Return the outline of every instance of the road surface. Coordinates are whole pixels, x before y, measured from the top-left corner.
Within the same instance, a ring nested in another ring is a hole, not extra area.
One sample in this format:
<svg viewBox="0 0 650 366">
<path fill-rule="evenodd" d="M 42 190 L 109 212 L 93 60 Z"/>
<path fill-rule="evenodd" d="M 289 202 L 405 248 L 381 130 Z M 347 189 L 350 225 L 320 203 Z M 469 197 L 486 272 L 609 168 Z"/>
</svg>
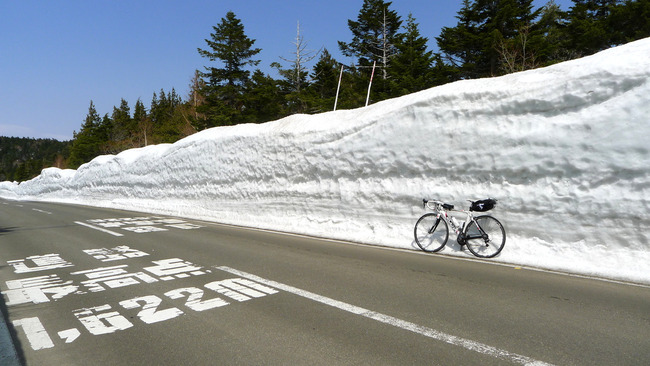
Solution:
<svg viewBox="0 0 650 366">
<path fill-rule="evenodd" d="M 497 265 L 490 261 L 464 260 L 419 252 L 388 249 L 222 225 L 181 218 L 63 204 L 0 200 L 0 289 L 3 293 L 1 304 L 11 342 L 1 342 L 4 362 L 12 357 L 12 342 L 18 362 L 30 365 L 496 365 L 537 364 L 576 365 L 650 365 L 650 291 L 648 287 Z"/>
</svg>

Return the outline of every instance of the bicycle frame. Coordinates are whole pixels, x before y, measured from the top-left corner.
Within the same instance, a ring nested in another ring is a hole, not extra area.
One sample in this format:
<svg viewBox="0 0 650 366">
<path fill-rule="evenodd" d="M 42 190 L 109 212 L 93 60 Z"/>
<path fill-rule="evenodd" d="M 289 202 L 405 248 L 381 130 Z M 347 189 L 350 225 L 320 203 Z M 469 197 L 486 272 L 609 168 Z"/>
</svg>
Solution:
<svg viewBox="0 0 650 366">
<path fill-rule="evenodd" d="M 448 208 L 450 207 L 441 201 L 424 201 L 425 207 L 437 213 L 437 217 L 443 219 L 452 229 L 458 236 L 465 240 L 470 239 L 477 239 L 482 238 L 487 240 L 487 235 L 476 220 L 472 212 L 468 210 Z M 468 227 L 470 222 L 474 222 L 478 230 L 481 235 L 479 236 L 465 237 L 464 229 Z M 451 220 L 449 212 L 455 212 L 465 214 L 465 221 L 459 226 Z"/>
</svg>

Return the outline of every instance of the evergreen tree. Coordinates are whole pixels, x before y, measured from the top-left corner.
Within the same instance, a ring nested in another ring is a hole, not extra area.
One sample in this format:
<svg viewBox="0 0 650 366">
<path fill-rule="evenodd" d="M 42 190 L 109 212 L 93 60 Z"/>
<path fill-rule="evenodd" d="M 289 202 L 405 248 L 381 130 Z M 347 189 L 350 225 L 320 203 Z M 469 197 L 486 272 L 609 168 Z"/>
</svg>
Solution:
<svg viewBox="0 0 650 366">
<path fill-rule="evenodd" d="M 101 128 L 102 120 L 97 112 L 93 102 L 91 100 L 88 112 L 80 131 L 73 133 L 73 140 L 70 152 L 69 164 L 73 169 L 84 163 L 88 162 L 101 153 L 100 147 L 104 142 L 101 135 Z"/>
<path fill-rule="evenodd" d="M 311 76 L 312 82 L 309 88 L 315 97 L 315 105 L 316 111 L 321 112 L 333 109 L 340 72 L 340 65 L 332 56 L 327 49 L 324 49 L 318 61 L 313 68 Z"/>
<path fill-rule="evenodd" d="M 212 125 L 225 125 L 239 123 L 244 107 L 242 99 L 246 86 L 250 77 L 250 72 L 245 67 L 250 66 L 255 66 L 260 62 L 252 58 L 262 50 L 253 47 L 255 41 L 246 36 L 243 25 L 233 12 L 228 12 L 219 25 L 214 27 L 214 31 L 211 35 L 211 39 L 205 39 L 210 50 L 197 49 L 200 55 L 207 58 L 211 61 L 221 61 L 223 67 L 206 67 L 207 72 L 203 74 L 206 79 L 206 89 L 204 93 L 206 97 L 206 108 L 202 108 Z"/>
<path fill-rule="evenodd" d="M 157 126 L 161 124 L 164 118 L 164 100 L 166 100 L 166 96 L 164 91 L 162 88 L 160 92 L 161 93 L 160 100 L 156 92 L 153 93 L 151 102 L 150 103 L 149 114 L 148 116 L 151 123 L 152 135 Z"/>
<path fill-rule="evenodd" d="M 27 171 L 27 164 L 19 164 L 15 171 L 13 175 L 13 180 L 18 181 L 18 182 L 25 181 L 30 179 L 30 175 Z"/>
<path fill-rule="evenodd" d="M 409 14 L 405 28 L 405 32 L 398 35 L 399 41 L 396 46 L 398 53 L 392 61 L 390 67 L 390 72 L 394 77 L 393 81 L 395 84 L 398 95 L 411 93 L 425 89 L 433 86 L 432 66 L 434 59 L 433 52 L 427 50 L 427 38 L 421 36 L 415 18 Z"/>
<path fill-rule="evenodd" d="M 398 40 L 398 32 L 401 26 L 401 19 L 397 12 L 389 9 L 392 2 L 386 2 L 382 0 L 364 0 L 363 4 L 356 21 L 348 20 L 348 26 L 353 35 L 352 41 L 348 43 L 339 41 L 338 43 L 341 50 L 344 55 L 350 57 L 356 57 L 358 60 L 358 65 L 364 67 L 370 67 L 376 61 L 382 69 L 383 80 L 388 78 L 387 69 L 390 62 L 390 58 L 397 53 L 396 44 Z"/>
<path fill-rule="evenodd" d="M 106 113 L 102 119 L 99 125 L 95 130 L 94 134 L 95 138 L 99 143 L 99 150 L 100 154 L 116 154 L 124 150 L 122 149 L 124 148 L 113 146 L 116 145 L 112 142 L 111 135 L 114 130 L 114 124 L 112 118 Z"/>
<path fill-rule="evenodd" d="M 151 121 L 152 132 L 151 133 L 151 143 L 172 143 L 191 133 L 186 125 L 190 122 L 184 117 L 182 109 L 182 101 L 176 92 L 174 88 L 169 92 L 167 94 L 162 88 L 159 94 L 154 93 L 150 109 L 149 117 Z"/>
<path fill-rule="evenodd" d="M 444 62 L 442 55 L 439 53 L 434 53 L 434 64 L 432 70 L 432 82 L 434 86 L 441 85 L 452 82 L 457 80 L 457 69 L 449 64 Z"/>
<path fill-rule="evenodd" d="M 438 46 L 444 55 L 444 60 L 450 64 L 453 68 L 456 79 L 468 79 L 480 77 L 477 69 L 477 65 L 482 54 L 482 39 L 478 27 L 480 23 L 478 14 L 475 10 L 475 5 L 472 0 L 463 0 L 463 4 L 456 17 L 459 21 L 455 27 L 443 27 L 440 36 L 436 37 Z"/>
<path fill-rule="evenodd" d="M 310 108 L 312 100 L 309 90 L 305 88 L 309 85 L 307 79 L 308 73 L 304 67 L 296 68 L 283 69 L 279 63 L 273 62 L 270 67 L 276 68 L 278 72 L 283 78 L 278 82 L 273 84 L 278 88 L 278 92 L 284 96 L 282 103 L 287 114 L 306 113 Z"/>
<path fill-rule="evenodd" d="M 615 7 L 612 11 L 610 24 L 614 27 L 615 33 L 612 37 L 613 44 L 621 44 L 645 38 L 650 36 L 650 0 L 627 0 L 625 3 Z"/>
<path fill-rule="evenodd" d="M 623 1 L 619 0 L 573 0 L 574 5 L 569 12 L 569 22 L 567 28 L 567 34 L 571 37 L 569 47 L 577 52 L 579 57 L 592 54 L 608 48 L 616 44 L 617 33 L 616 30 L 616 25 L 612 24 L 612 15 L 615 9 Z"/>
<path fill-rule="evenodd" d="M 394 94 L 390 91 L 389 72 L 389 66 L 393 58 L 397 53 L 398 33 L 402 23 L 401 19 L 397 12 L 389 9 L 392 2 L 386 2 L 382 0 L 365 0 L 356 21 L 348 20 L 348 26 L 353 35 L 352 41 L 348 43 L 339 41 L 339 48 L 345 56 L 357 58 L 356 73 L 361 78 L 355 82 L 358 93 L 365 95 L 374 65 L 376 64 L 375 74 L 377 78 L 373 80 L 372 100 L 379 100 L 386 99 Z"/>
<path fill-rule="evenodd" d="M 534 36 L 531 32 L 534 19 L 538 16 L 538 12 L 533 12 L 532 0 L 478 0 L 477 5 L 478 17 L 484 21 L 479 27 L 479 33 L 483 35 L 483 47 L 482 52 L 483 56 L 476 67 L 483 76 L 492 76 L 502 74 L 504 63 L 503 53 L 498 52 L 502 45 L 509 43 L 514 43 L 518 49 L 518 55 L 522 58 L 520 70 L 526 69 L 527 56 L 525 52 L 533 52 L 527 48 L 528 40 Z M 511 73 L 515 69 L 504 70 Z"/>
<path fill-rule="evenodd" d="M 109 135 L 109 141 L 106 147 L 106 152 L 115 154 L 127 149 L 134 147 L 136 147 L 133 142 L 132 139 L 135 133 L 135 129 L 133 125 L 133 120 L 130 114 L 130 108 L 127 101 L 121 98 L 120 108 L 114 107 L 111 117 L 112 126 L 107 126 L 110 128 Z"/>
<path fill-rule="evenodd" d="M 522 50 L 526 50 L 532 40 L 538 34 L 532 34 L 534 21 L 539 16 L 539 10 L 533 12 L 532 0 L 464 0 L 462 9 L 458 13 L 459 22 L 455 28 L 445 27 L 437 39 L 439 47 L 448 59 L 457 69 L 459 78 L 473 78 L 498 75 L 504 71 L 504 46 L 509 47 L 514 43 Z M 529 49 L 529 55 L 536 52 Z"/>
<path fill-rule="evenodd" d="M 122 98 L 119 108 L 114 107 L 111 117 L 114 123 L 113 138 L 118 141 L 127 138 L 132 126 L 131 125 L 132 121 L 130 113 L 130 108 L 127 101 Z"/>
<path fill-rule="evenodd" d="M 278 87 L 276 80 L 269 76 L 264 74 L 261 70 L 257 69 L 253 74 L 249 82 L 246 87 L 247 91 L 243 97 L 246 108 L 243 112 L 243 119 L 245 122 L 258 123 L 270 121 L 286 115 L 286 111 L 284 110 L 285 100 Z"/>
<path fill-rule="evenodd" d="M 538 30 L 541 36 L 539 44 L 537 47 L 537 55 L 538 62 L 542 65 L 547 65 L 572 59 L 576 57 L 576 52 L 568 47 L 569 38 L 566 31 L 568 13 L 564 11 L 552 0 L 550 0 L 541 10 L 540 17 L 535 26 Z"/>
<path fill-rule="evenodd" d="M 133 117 L 133 122 L 135 125 L 137 130 L 137 134 L 136 134 L 139 147 L 140 146 L 147 146 L 149 142 L 148 139 L 152 132 L 152 124 L 150 119 L 147 114 L 146 108 L 140 99 L 138 99 L 135 106 Z"/>
</svg>

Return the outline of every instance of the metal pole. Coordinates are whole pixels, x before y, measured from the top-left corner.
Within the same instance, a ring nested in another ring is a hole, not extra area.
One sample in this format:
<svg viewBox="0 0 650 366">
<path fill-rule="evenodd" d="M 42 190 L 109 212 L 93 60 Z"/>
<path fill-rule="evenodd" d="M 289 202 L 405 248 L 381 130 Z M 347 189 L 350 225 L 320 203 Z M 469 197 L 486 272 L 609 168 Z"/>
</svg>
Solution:
<svg viewBox="0 0 650 366">
<path fill-rule="evenodd" d="M 377 61 L 373 62 L 373 67 L 369 84 L 367 96 L 366 102 L 365 106 L 368 106 L 370 93 L 372 83 L 374 75 L 376 62 Z"/>
<path fill-rule="evenodd" d="M 338 99 L 340 88 L 342 78 L 343 70 L 343 65 L 341 65 L 340 77 L 339 78 L 336 95 L 334 107 L 334 109 L 332 110 L 336 111 Z"/>
</svg>

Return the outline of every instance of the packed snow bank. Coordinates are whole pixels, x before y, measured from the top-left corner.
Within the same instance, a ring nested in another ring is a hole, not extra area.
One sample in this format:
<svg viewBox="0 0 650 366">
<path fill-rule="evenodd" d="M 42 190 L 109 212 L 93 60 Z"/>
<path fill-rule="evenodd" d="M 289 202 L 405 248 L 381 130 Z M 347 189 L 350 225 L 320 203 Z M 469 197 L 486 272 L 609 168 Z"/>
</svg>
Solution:
<svg viewBox="0 0 650 366">
<path fill-rule="evenodd" d="M 294 116 L 260 125 L 242 125 L 207 130 L 170 145 L 160 145 L 126 151 L 115 156 L 101 156 L 75 171 L 44 170 L 41 176 L 25 183 L 0 183 L 0 196 L 13 199 L 62 201 L 174 215 L 416 250 L 412 237 L 414 223 L 423 212 L 421 198 L 438 198 L 464 207 L 466 198 L 498 197 L 499 204 L 492 214 L 502 220 L 508 233 L 507 245 L 497 261 L 640 282 L 650 283 L 649 186 L 650 151 L 646 140 L 650 133 L 650 38 L 581 59 L 545 68 L 496 78 L 458 82 L 354 110 Z M 454 242 L 442 252 L 467 257 Z"/>
</svg>

